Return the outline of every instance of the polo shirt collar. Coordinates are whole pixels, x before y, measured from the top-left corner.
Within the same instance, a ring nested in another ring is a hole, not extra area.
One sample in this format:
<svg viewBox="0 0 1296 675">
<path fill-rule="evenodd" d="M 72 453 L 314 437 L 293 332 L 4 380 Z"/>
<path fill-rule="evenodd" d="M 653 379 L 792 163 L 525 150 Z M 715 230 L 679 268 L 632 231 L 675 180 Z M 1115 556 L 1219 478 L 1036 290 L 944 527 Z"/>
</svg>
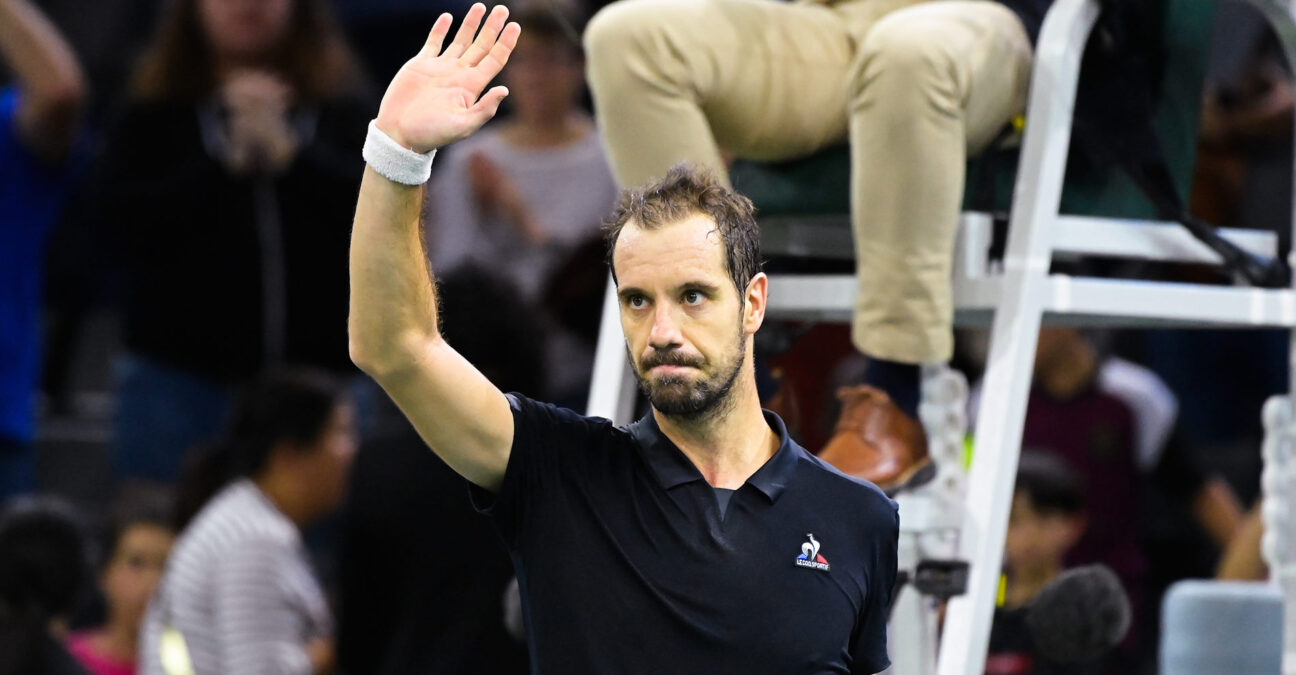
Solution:
<svg viewBox="0 0 1296 675">
<path fill-rule="evenodd" d="M 626 428 L 640 449 L 645 460 L 661 486 L 668 490 L 690 482 L 703 480 L 702 475 L 687 456 L 662 432 L 652 412 Z M 790 480 L 796 464 L 796 445 L 789 437 L 784 422 L 775 414 L 765 409 L 764 415 L 767 422 L 780 438 L 779 446 L 774 455 L 751 476 L 746 481 L 765 495 L 771 502 L 777 499 Z"/>
</svg>

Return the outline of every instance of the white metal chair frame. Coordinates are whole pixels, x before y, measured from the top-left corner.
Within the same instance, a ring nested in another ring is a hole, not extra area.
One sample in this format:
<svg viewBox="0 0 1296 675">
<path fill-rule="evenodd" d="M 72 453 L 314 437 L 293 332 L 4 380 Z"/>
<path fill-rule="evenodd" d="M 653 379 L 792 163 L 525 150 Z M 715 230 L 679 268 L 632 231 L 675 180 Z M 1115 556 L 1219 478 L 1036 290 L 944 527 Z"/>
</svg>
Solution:
<svg viewBox="0 0 1296 675">
<path fill-rule="evenodd" d="M 1058 212 L 1072 129 L 1072 118 L 1083 49 L 1100 13 L 1099 0 L 1056 0 L 1043 23 L 1034 63 L 1026 126 L 1010 217 L 1007 246 L 1001 269 L 992 269 L 986 263 L 992 226 L 989 215 L 970 213 L 962 217 L 953 285 L 957 322 L 991 323 L 991 337 L 972 465 L 966 483 L 958 545 L 960 557 L 972 563 L 967 592 L 948 603 L 936 669 L 942 675 L 979 675 L 983 670 L 998 587 L 1002 555 L 1039 329 L 1042 321 L 1121 326 L 1231 327 L 1296 329 L 1296 290 L 1108 279 L 1048 274 L 1055 253 L 1219 264 L 1223 261 L 1178 224 L 1062 216 Z M 627 368 L 615 291 L 609 278 L 588 408 L 588 413 L 627 423 L 633 412 L 636 382 Z M 770 281 L 769 317 L 849 321 L 856 287 L 854 276 L 775 276 Z M 1289 63 L 1296 65 L 1296 0 L 1249 0 L 1276 29 Z M 1253 254 L 1271 257 L 1277 253 L 1276 236 L 1256 231 L 1223 230 L 1224 237 Z M 893 653 L 899 675 L 930 672 L 930 656 Z M 1296 675 L 1296 631 L 1290 630 L 1283 673 Z M 850 228 L 840 226 L 822 242 L 839 249 Z M 791 243 L 816 248 L 814 233 Z M 911 517 L 902 499 L 901 522 Z M 949 513 L 934 518 L 947 523 Z M 1292 220 L 1296 235 L 1296 204 Z"/>
</svg>

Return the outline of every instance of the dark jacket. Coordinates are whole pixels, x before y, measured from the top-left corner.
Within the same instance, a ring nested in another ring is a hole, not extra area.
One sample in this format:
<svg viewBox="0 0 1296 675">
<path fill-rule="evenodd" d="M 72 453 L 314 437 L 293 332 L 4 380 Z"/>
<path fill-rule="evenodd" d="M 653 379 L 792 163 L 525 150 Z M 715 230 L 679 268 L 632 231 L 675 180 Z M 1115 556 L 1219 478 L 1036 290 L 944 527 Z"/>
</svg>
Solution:
<svg viewBox="0 0 1296 675">
<path fill-rule="evenodd" d="M 137 103 L 129 106 L 109 137 L 98 171 L 97 197 L 107 240 L 116 251 L 122 268 L 125 342 L 131 352 L 219 380 L 237 381 L 276 361 L 309 364 L 336 370 L 349 368 L 346 332 L 349 233 L 364 162 L 360 156 L 370 107 L 356 100 L 339 100 L 300 109 L 293 115 L 304 144 L 290 166 L 279 176 L 250 177 L 231 174 L 216 158 L 222 126 L 216 107 L 163 103 Z"/>
</svg>

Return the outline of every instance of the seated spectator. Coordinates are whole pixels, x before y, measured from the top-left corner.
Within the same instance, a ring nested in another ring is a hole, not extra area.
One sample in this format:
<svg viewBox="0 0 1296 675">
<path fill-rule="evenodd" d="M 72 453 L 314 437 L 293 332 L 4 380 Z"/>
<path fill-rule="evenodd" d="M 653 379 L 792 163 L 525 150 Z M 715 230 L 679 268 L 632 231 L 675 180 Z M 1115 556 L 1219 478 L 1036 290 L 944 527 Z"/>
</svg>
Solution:
<svg viewBox="0 0 1296 675">
<path fill-rule="evenodd" d="M 1069 675 L 1092 672 L 1081 666 L 1050 663 L 1047 656 L 1036 649 L 1026 622 L 1026 610 L 1042 589 L 1059 576 L 1064 569 L 1066 555 L 1077 542 L 1086 528 L 1083 486 L 1073 471 L 1058 459 L 1047 455 L 1024 453 L 1020 459 L 1004 551 L 1005 586 L 1001 606 L 996 610 L 992 626 L 985 675 Z"/>
<path fill-rule="evenodd" d="M 85 675 L 84 671 L 64 648 L 62 638 L 67 620 L 78 600 L 87 579 L 87 545 L 79 520 L 71 508 L 58 501 L 26 499 L 6 507 L 0 514 L 0 675 Z"/>
<path fill-rule="evenodd" d="M 170 503 L 158 492 L 136 489 L 125 491 L 115 508 L 102 551 L 104 557 L 99 574 L 99 586 L 105 601 L 106 621 L 99 627 L 73 633 L 68 636 L 68 650 L 91 675 L 130 675 L 136 672 L 137 650 L 140 629 L 146 609 L 161 576 L 174 539 Z"/>
<path fill-rule="evenodd" d="M 237 476 L 206 503 L 180 535 L 146 617 L 141 639 L 140 672 L 155 675 L 174 671 L 178 662 L 198 675 L 252 672 L 303 673 L 331 671 L 334 661 L 332 618 L 320 586 L 308 563 L 300 529 L 338 506 L 343 497 L 348 468 L 356 447 L 352 409 L 338 383 L 320 372 L 286 371 L 262 377 L 239 401 L 226 440 L 209 454 L 208 469 Z"/>
<path fill-rule="evenodd" d="M 1151 652 L 1155 612 L 1149 612 L 1148 552 L 1142 540 L 1143 496 L 1150 479 L 1182 503 L 1221 548 L 1229 542 L 1243 518 L 1239 501 L 1225 481 L 1202 470 L 1174 436 L 1178 415 L 1178 399 L 1155 374 L 1143 367 L 1103 353 L 1088 334 L 1066 327 L 1043 327 L 1040 334 L 1021 445 L 1060 459 L 1088 485 L 1085 512 L 1089 525 L 1065 558 L 1069 565 L 1104 563 L 1116 573 L 1129 595 L 1136 623 L 1122 646 L 1110 658 L 1126 660 L 1109 672 L 1132 672 Z M 979 384 L 972 393 L 973 409 L 979 398 Z"/>
<path fill-rule="evenodd" d="M 947 361 L 953 354 L 951 268 L 967 156 L 986 149 L 1025 105 L 1035 39 L 1051 0 L 947 1 L 900 0 L 777 2 L 745 0 L 622 0 L 609 5 L 593 18 L 585 35 L 596 115 L 618 183 L 627 186 L 648 183 L 680 161 L 693 162 L 725 177 L 727 157 L 767 161 L 793 160 L 849 140 L 851 156 L 851 202 L 858 285 L 852 337 L 855 347 L 870 359 L 862 380 L 845 392 L 838 430 L 818 455 L 843 470 L 886 487 L 904 487 L 927 460 L 925 436 L 916 416 L 920 393 L 920 364 Z"/>
<path fill-rule="evenodd" d="M 601 300 L 603 269 L 600 258 L 580 258 L 577 251 L 592 239 L 601 254 L 601 224 L 618 194 L 593 119 L 579 106 L 584 87 L 584 61 L 581 46 L 563 32 L 562 20 L 578 25 L 574 11 L 563 10 L 561 19 L 548 7 L 534 1 L 518 9 L 510 18 L 521 26 L 526 37 L 518 43 L 500 77 L 511 93 L 505 103 L 512 115 L 449 147 L 429 189 L 427 248 L 435 273 L 445 275 L 464 265 L 476 265 L 510 282 L 530 306 L 540 307 L 552 282 L 570 272 L 563 266 L 583 263 L 599 271 L 594 304 L 582 308 L 586 315 L 598 313 Z M 561 317 L 548 315 L 545 332 L 546 361 L 564 365 L 549 372 L 543 397 L 584 402 L 592 371 L 593 344 L 565 326 Z"/>
<path fill-rule="evenodd" d="M 69 152 L 78 133 L 87 88 L 74 53 L 55 28 L 28 0 L 0 0 L 0 69 L 12 71 L 14 83 L 0 87 L 0 499 L 35 489 L 35 472 L 31 442 L 34 435 L 36 394 L 41 362 L 41 311 L 46 243 L 70 184 Z"/>
<path fill-rule="evenodd" d="M 96 186 L 106 238 L 114 244 L 122 264 L 125 357 L 119 370 L 115 460 L 120 477 L 173 482 L 184 451 L 217 435 L 227 416 L 231 394 L 265 368 L 284 363 L 298 363 L 353 374 L 346 345 L 346 267 L 352 211 L 363 165 L 360 155 L 365 125 L 374 111 L 358 92 L 356 67 L 324 0 L 269 0 L 247 3 L 222 0 L 181 0 L 171 3 L 156 38 L 141 62 L 124 112 L 108 136 Z"/>
</svg>

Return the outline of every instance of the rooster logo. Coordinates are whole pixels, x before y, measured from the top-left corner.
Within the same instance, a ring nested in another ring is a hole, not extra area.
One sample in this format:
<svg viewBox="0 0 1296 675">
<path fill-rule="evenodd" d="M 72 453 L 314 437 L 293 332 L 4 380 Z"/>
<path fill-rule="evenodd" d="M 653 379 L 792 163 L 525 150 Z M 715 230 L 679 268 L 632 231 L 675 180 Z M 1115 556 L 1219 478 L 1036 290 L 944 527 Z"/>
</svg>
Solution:
<svg viewBox="0 0 1296 675">
<path fill-rule="evenodd" d="M 819 553 L 821 544 L 812 533 L 807 533 L 808 542 L 801 544 L 801 555 L 797 557 L 796 564 L 802 567 L 806 567 L 828 571 L 829 567 L 828 561 Z"/>
</svg>

